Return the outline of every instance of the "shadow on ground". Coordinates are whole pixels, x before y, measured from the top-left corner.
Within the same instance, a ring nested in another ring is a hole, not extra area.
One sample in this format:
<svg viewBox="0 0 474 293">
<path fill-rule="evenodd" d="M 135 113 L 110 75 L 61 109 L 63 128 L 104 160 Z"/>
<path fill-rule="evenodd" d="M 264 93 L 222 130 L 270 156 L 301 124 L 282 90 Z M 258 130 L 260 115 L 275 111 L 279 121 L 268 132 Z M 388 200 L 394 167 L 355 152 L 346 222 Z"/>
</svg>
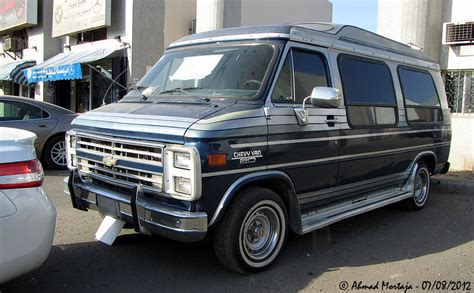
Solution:
<svg viewBox="0 0 474 293">
<path fill-rule="evenodd" d="M 7 283 L 0 290 L 6 292 L 83 292 L 98 291 L 115 292 L 214 291 L 294 291 L 302 289 L 325 272 L 336 270 L 342 267 L 359 267 L 416 258 L 445 251 L 474 240 L 474 197 L 467 195 L 444 195 L 433 193 L 430 202 L 424 210 L 414 213 L 402 210 L 396 205 L 387 207 L 343 221 L 309 235 L 291 237 L 284 253 L 276 264 L 270 270 L 251 276 L 243 276 L 228 272 L 219 264 L 214 256 L 212 245 L 206 242 L 190 244 L 176 242 L 161 238 L 134 234 L 120 236 L 112 247 L 96 242 L 79 243 L 54 246 L 46 263 L 39 269 Z"/>
</svg>

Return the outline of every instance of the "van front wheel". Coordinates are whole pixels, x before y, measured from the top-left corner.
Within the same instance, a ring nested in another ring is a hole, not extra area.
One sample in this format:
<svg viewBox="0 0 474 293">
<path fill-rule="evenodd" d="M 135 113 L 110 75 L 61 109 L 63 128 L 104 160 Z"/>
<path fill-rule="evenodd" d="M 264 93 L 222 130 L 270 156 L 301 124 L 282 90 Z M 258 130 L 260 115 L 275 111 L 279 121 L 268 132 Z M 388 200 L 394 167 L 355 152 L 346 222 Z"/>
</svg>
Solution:
<svg viewBox="0 0 474 293">
<path fill-rule="evenodd" d="M 274 261 L 281 251 L 286 241 L 288 230 L 288 215 L 284 204 L 282 200 L 277 194 L 270 190 L 256 187 L 246 189 L 239 194 L 233 203 L 227 210 L 225 217 L 217 228 L 214 237 L 214 248 L 218 259 L 225 267 L 233 271 L 243 274 L 263 270 L 269 267 Z"/>
</svg>

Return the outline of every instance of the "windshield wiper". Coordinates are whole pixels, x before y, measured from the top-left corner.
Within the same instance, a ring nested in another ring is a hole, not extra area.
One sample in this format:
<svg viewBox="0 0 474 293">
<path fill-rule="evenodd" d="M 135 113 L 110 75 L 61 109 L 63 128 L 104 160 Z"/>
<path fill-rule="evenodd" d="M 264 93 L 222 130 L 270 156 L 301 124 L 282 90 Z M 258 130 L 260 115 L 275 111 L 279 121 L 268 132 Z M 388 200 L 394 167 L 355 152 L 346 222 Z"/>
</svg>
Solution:
<svg viewBox="0 0 474 293">
<path fill-rule="evenodd" d="M 210 102 L 210 99 L 208 98 L 197 95 L 191 92 L 188 91 L 190 90 L 199 89 L 203 89 L 200 87 L 194 87 L 182 88 L 178 87 L 173 89 L 160 92 L 159 95 L 169 93 L 186 93 L 191 95 L 196 98 L 197 98 L 206 102 Z"/>
</svg>

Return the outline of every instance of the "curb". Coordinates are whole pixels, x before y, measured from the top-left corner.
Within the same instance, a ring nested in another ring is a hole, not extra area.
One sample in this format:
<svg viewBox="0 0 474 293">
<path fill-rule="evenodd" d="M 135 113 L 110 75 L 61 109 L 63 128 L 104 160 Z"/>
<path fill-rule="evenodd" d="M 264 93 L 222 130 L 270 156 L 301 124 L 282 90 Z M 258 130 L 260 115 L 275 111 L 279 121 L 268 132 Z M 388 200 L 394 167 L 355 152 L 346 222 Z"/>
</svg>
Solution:
<svg viewBox="0 0 474 293">
<path fill-rule="evenodd" d="M 431 180 L 431 187 L 433 191 L 449 193 L 464 194 L 474 194 L 474 180 L 465 180 L 461 179 L 433 177 Z"/>
</svg>

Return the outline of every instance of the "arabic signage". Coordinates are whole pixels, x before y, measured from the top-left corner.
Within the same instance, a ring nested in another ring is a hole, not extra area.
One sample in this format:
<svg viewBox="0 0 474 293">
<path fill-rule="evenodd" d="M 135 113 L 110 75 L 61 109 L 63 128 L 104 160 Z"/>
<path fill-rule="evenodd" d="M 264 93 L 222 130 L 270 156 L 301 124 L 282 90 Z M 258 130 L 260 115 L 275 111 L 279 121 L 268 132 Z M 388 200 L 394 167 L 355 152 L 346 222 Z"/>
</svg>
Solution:
<svg viewBox="0 0 474 293">
<path fill-rule="evenodd" d="M 43 67 L 38 68 L 26 69 L 23 71 L 29 83 L 33 83 L 45 81 L 65 80 L 78 79 L 82 78 L 81 63 L 76 63 L 74 64 L 67 64 L 55 66 Z"/>
<path fill-rule="evenodd" d="M 111 0 L 54 0 L 53 15 L 52 36 L 57 37 L 81 32 L 106 26 L 110 26 L 111 22 Z"/>
<path fill-rule="evenodd" d="M 36 25 L 38 16 L 38 0 L 0 0 L 0 33 L 29 26 Z"/>
</svg>

